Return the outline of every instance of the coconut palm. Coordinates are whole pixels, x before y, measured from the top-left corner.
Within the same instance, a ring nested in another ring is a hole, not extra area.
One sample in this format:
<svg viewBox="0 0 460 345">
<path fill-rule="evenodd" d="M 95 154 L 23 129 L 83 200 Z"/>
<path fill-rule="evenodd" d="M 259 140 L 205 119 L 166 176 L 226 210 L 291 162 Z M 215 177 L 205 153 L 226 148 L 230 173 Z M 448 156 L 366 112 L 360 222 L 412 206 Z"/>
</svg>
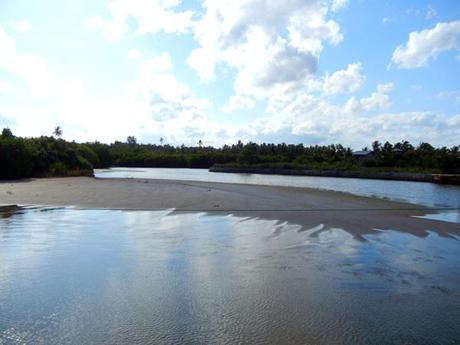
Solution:
<svg viewBox="0 0 460 345">
<path fill-rule="evenodd" d="M 63 133 L 63 132 L 60 126 L 58 126 L 54 129 L 53 134 L 53 135 L 57 137 L 61 137 Z"/>
</svg>

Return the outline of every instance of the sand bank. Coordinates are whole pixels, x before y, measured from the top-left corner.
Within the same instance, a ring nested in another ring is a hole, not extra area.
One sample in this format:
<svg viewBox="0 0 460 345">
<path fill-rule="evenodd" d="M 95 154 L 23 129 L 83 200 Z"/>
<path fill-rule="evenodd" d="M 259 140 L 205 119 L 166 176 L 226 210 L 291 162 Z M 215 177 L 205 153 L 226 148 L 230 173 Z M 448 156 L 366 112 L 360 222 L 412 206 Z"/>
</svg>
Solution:
<svg viewBox="0 0 460 345">
<path fill-rule="evenodd" d="M 132 209 L 164 209 L 173 208 L 179 211 L 199 211 L 255 217 L 298 224 L 305 228 L 310 228 L 323 224 L 325 228 L 341 228 L 358 236 L 378 230 L 395 230 L 408 232 L 424 237 L 429 230 L 444 235 L 452 234 L 460 235 L 460 224 L 417 218 L 433 211 L 424 207 L 410 204 L 357 196 L 344 193 L 303 188 L 182 181 L 164 180 L 124 179 L 101 179 L 85 177 L 65 178 L 36 179 L 17 181 L 0 181 L 0 204 L 50 205 L 55 206 L 74 206 L 83 208 Z"/>
</svg>

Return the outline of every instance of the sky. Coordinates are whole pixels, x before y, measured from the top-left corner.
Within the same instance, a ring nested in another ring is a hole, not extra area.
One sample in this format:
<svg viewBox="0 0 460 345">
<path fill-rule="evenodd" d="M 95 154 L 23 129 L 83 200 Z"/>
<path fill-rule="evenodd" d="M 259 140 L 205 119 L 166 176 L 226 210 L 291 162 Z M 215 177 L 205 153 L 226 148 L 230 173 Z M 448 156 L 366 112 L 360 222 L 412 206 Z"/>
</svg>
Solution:
<svg viewBox="0 0 460 345">
<path fill-rule="evenodd" d="M 66 140 L 113 142 L 134 134 L 141 143 L 159 143 L 161 137 L 170 145 L 195 145 L 200 139 L 206 145 L 221 146 L 239 141 L 302 143 L 307 145 L 339 143 L 359 149 L 376 140 L 394 142 L 408 140 L 414 144 L 429 142 L 436 146 L 460 145 L 460 0 L 425 1 L 341 0 L 108 0 L 77 1 L 69 0 L 0 0 L 0 127 L 8 127 L 18 136 L 51 135 L 55 126 L 61 126 Z"/>
</svg>

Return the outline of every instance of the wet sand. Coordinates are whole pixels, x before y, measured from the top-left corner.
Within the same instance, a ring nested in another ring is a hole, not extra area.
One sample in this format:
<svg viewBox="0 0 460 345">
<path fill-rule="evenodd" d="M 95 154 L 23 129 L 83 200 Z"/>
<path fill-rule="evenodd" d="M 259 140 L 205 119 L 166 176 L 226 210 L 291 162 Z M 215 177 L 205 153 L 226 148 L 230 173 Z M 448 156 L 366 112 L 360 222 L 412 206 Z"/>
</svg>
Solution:
<svg viewBox="0 0 460 345">
<path fill-rule="evenodd" d="M 82 177 L 0 181 L 0 204 L 44 205 L 55 206 L 74 206 L 82 208 L 133 209 L 166 209 L 173 208 L 178 212 L 200 211 L 254 217 L 301 225 L 306 230 L 320 225 L 320 229 L 341 228 L 357 236 L 379 230 L 395 230 L 412 233 L 418 236 L 426 236 L 428 231 L 433 231 L 446 236 L 450 234 L 460 235 L 460 224 L 425 219 L 413 218 L 435 212 L 431 209 L 416 205 L 351 195 L 345 193 L 302 188 L 234 184 L 207 182 L 131 179 L 102 179 Z"/>
</svg>

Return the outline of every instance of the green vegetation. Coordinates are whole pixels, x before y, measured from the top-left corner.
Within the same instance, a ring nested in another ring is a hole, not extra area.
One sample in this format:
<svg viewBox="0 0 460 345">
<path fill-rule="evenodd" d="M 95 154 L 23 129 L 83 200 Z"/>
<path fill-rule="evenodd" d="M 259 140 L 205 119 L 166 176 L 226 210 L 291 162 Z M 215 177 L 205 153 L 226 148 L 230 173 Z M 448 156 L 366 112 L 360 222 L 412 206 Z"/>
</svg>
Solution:
<svg viewBox="0 0 460 345">
<path fill-rule="evenodd" d="M 61 139 L 56 139 L 52 137 L 26 138 L 15 137 L 10 130 L 5 128 L 0 136 L 0 179 L 13 179 L 31 177 L 70 176 L 87 175 L 91 176 L 93 173 L 93 167 L 99 164 L 99 160 L 98 156 L 88 145 L 71 142 L 67 142 Z"/>
<path fill-rule="evenodd" d="M 384 144 L 375 141 L 372 145 L 372 149 L 363 148 L 369 154 L 359 156 L 354 154 L 352 150 L 341 145 L 315 146 L 306 147 L 302 145 L 270 144 L 259 144 L 250 143 L 244 146 L 239 152 L 237 162 L 224 165 L 230 167 L 281 169 L 316 170 L 354 171 L 377 172 L 400 172 L 423 173 L 447 173 L 456 174 L 460 173 L 460 146 L 436 148 L 427 143 L 422 143 L 415 147 L 406 141 L 400 142 L 393 145 L 388 142 Z"/>
<path fill-rule="evenodd" d="M 62 134 L 61 127 L 55 127 L 54 137 L 24 138 L 15 137 L 8 128 L 4 129 L 0 137 L 0 179 L 9 179 L 29 177 L 92 175 L 93 168 L 104 168 L 112 166 L 144 167 L 208 168 L 214 165 L 234 167 L 309 170 L 317 169 L 324 170 L 350 171 L 390 172 L 456 173 L 460 173 L 460 146 L 436 148 L 427 143 L 422 143 L 415 147 L 406 141 L 394 144 L 374 142 L 369 154 L 364 156 L 355 156 L 351 149 L 341 145 L 313 146 L 278 144 L 260 144 L 252 143 L 244 144 L 240 141 L 234 145 L 217 148 L 204 145 L 200 139 L 195 147 L 176 147 L 164 143 L 164 138 L 160 139 L 160 145 L 139 144 L 134 136 L 129 136 L 125 142 L 118 141 L 109 145 L 97 142 L 81 144 L 58 139 Z"/>
</svg>

